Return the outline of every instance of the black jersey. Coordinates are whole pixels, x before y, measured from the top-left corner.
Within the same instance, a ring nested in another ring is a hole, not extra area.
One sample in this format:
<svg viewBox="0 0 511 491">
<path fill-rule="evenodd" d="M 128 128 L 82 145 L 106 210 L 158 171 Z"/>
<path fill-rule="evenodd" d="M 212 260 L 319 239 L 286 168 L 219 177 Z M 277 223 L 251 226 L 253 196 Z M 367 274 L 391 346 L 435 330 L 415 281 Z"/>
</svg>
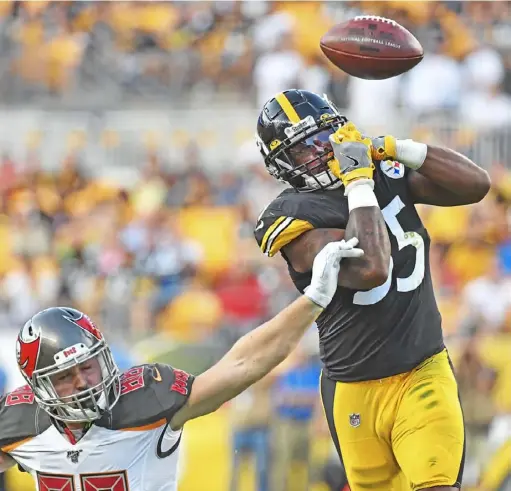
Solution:
<svg viewBox="0 0 511 491">
<path fill-rule="evenodd" d="M 333 300 L 317 320 L 320 338 L 320 350 L 325 373 L 331 379 L 341 381 L 356 381 L 377 379 L 409 371 L 426 359 L 444 348 L 441 327 L 441 317 L 436 304 L 430 272 L 429 259 L 430 238 L 416 210 L 408 185 L 409 170 L 398 162 L 382 162 L 377 164 L 374 175 L 376 196 L 386 222 L 391 243 L 391 260 L 388 279 L 384 284 L 369 291 L 357 291 L 339 286 Z M 260 247 L 265 254 L 272 257 L 283 247 L 303 233 L 314 228 L 346 228 L 349 216 L 348 204 L 343 189 L 298 193 L 288 188 L 268 205 L 260 215 L 254 233 Z M 287 262 L 290 275 L 300 293 L 310 284 L 311 274 L 295 272 L 282 252 Z"/>
</svg>

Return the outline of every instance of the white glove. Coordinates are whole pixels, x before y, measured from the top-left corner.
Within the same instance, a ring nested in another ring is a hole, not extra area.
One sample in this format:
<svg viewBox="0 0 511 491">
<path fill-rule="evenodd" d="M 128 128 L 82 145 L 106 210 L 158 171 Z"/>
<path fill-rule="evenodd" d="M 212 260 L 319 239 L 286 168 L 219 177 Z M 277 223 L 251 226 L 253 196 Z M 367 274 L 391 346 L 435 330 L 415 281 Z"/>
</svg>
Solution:
<svg viewBox="0 0 511 491">
<path fill-rule="evenodd" d="M 321 307 L 326 308 L 331 301 L 337 289 L 338 283 L 338 275 L 342 258 L 353 258 L 363 256 L 364 250 L 355 247 L 358 243 L 358 239 L 354 237 L 347 241 L 343 240 L 327 244 L 316 256 L 313 263 L 311 284 L 304 290 L 304 295 Z"/>
</svg>

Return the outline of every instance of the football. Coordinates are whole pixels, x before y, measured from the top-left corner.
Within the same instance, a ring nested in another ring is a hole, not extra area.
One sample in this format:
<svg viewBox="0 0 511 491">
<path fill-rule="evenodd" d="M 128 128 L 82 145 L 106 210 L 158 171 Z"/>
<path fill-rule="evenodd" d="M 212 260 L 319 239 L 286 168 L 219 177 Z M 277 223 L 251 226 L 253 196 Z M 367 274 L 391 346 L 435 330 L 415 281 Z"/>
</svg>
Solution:
<svg viewBox="0 0 511 491">
<path fill-rule="evenodd" d="M 363 79 L 374 80 L 380 80 L 390 78 L 401 74 L 416 66 L 423 58 L 424 54 L 423 47 L 413 34 L 395 21 L 377 16 L 358 16 L 348 21 L 335 25 L 320 39 L 320 47 L 327 58 L 339 68 L 350 75 Z"/>
</svg>

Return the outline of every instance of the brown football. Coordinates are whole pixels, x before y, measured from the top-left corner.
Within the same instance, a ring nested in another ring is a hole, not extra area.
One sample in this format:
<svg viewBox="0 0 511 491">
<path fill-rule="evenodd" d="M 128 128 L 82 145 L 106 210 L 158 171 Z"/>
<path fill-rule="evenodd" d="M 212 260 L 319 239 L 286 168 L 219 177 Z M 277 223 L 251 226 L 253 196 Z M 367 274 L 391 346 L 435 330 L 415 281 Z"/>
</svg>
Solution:
<svg viewBox="0 0 511 491">
<path fill-rule="evenodd" d="M 326 57 L 340 69 L 353 76 L 364 79 L 373 80 L 380 80 L 390 78 L 402 74 L 417 65 L 423 58 L 424 54 L 423 47 L 413 34 L 395 21 L 377 16 L 358 16 L 348 21 L 335 25 L 320 39 L 320 46 Z"/>
</svg>

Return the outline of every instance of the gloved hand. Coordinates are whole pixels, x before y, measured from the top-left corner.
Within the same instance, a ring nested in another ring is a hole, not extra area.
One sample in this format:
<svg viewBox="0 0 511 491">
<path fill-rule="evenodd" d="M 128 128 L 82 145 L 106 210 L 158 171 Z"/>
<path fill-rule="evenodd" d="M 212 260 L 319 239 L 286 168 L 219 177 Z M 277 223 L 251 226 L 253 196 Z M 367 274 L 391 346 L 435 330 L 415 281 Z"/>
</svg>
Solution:
<svg viewBox="0 0 511 491">
<path fill-rule="evenodd" d="M 359 179 L 373 179 L 374 165 L 371 154 L 372 144 L 370 138 L 364 138 L 352 122 L 348 122 L 329 137 L 333 150 L 335 158 L 328 162 L 329 169 L 335 177 L 342 180 L 345 187 L 352 182 Z"/>
<path fill-rule="evenodd" d="M 388 135 L 386 136 L 382 136 L 372 139 L 371 155 L 374 160 L 382 161 L 383 160 L 397 160 L 397 140 L 392 136 Z"/>
<path fill-rule="evenodd" d="M 337 289 L 340 263 L 343 258 L 351 258 L 363 256 L 364 250 L 355 247 L 358 243 L 358 239 L 354 237 L 347 241 L 343 240 L 335 242 L 328 243 L 316 256 L 313 263 L 312 274 L 312 279 L 310 285 L 305 289 L 304 294 L 319 306 L 326 308 L 331 301 Z"/>
<path fill-rule="evenodd" d="M 401 140 L 389 135 L 372 139 L 371 155 L 374 160 L 391 160 L 400 162 L 410 169 L 417 170 L 422 166 L 426 158 L 428 149 L 427 144 L 416 142 L 410 139 Z"/>
</svg>

